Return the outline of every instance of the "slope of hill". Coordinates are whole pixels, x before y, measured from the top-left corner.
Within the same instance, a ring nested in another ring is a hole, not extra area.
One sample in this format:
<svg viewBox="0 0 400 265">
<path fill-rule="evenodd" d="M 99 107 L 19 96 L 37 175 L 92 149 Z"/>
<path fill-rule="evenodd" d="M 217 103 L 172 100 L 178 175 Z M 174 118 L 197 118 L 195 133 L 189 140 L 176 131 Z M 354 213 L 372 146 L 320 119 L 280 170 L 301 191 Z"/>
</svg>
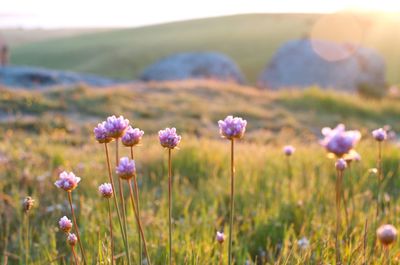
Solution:
<svg viewBox="0 0 400 265">
<path fill-rule="evenodd" d="M 212 50 L 223 52 L 234 59 L 242 69 L 249 82 L 254 84 L 266 63 L 282 43 L 291 39 L 307 36 L 315 22 L 322 15 L 312 14 L 249 14 L 187 21 L 137 28 L 112 31 L 51 40 L 23 45 L 12 50 L 12 61 L 16 64 L 22 64 L 37 65 L 45 67 L 95 73 L 117 78 L 125 78 L 129 79 L 137 77 L 144 68 L 162 57 L 174 52 L 187 51 Z M 400 83 L 400 75 L 396 72 L 400 65 L 400 52 L 397 48 L 400 44 L 400 19 L 381 15 L 363 15 L 363 22 L 367 21 L 364 30 L 364 40 L 362 44 L 376 49 L 384 55 L 388 65 L 387 77 L 390 83 Z"/>
</svg>

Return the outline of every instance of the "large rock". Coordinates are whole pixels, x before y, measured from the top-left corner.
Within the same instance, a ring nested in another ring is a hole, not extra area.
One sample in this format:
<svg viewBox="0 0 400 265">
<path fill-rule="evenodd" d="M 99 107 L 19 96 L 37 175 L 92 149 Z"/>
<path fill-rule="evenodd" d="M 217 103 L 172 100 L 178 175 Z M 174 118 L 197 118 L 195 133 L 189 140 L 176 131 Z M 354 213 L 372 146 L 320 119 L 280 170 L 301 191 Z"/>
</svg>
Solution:
<svg viewBox="0 0 400 265">
<path fill-rule="evenodd" d="M 244 78 L 239 68 L 235 63 L 235 62 L 228 57 L 222 54 L 214 52 L 192 52 L 190 53 L 180 53 L 169 56 L 155 63 L 147 68 L 140 77 L 141 80 L 146 81 L 160 81 L 173 80 L 196 79 L 211 79 L 225 81 L 230 81 L 238 83 L 244 83 Z"/>
<path fill-rule="evenodd" d="M 58 71 L 35 67 L 19 66 L 5 66 L 0 68 L 0 84 L 10 87 L 25 88 L 40 88 L 54 86 L 72 85 L 80 83 L 84 83 L 93 86 L 99 86 L 99 87 L 112 85 L 117 83 L 116 81 L 94 75 L 63 71 Z"/>
<path fill-rule="evenodd" d="M 258 80 L 259 87 L 274 89 L 296 87 L 304 88 L 309 86 L 316 85 L 322 88 L 330 88 L 354 92 L 363 87 L 367 86 L 373 88 L 384 88 L 385 84 L 385 63 L 383 58 L 377 53 L 370 49 L 362 47 L 358 47 L 346 57 L 345 54 L 355 46 L 345 46 L 325 41 L 305 39 L 290 41 L 283 45 L 276 53 Z M 338 60 L 329 60 L 322 56 L 324 53 L 331 56 L 336 54 L 345 58 Z M 318 54 L 315 50 L 322 52 Z"/>
</svg>

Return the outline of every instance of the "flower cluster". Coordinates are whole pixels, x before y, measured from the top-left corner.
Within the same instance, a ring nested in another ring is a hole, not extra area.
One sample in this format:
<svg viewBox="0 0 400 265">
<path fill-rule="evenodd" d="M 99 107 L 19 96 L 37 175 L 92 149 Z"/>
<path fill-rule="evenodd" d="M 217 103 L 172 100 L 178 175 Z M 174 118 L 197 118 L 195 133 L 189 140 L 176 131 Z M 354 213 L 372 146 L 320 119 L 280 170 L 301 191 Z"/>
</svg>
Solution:
<svg viewBox="0 0 400 265">
<path fill-rule="evenodd" d="M 72 172 L 68 172 L 64 171 L 59 175 L 59 180 L 56 181 L 55 184 L 57 187 L 66 191 L 69 192 L 73 190 L 77 187 L 79 182 L 80 182 L 81 178 L 74 176 L 76 175 Z"/>
<path fill-rule="evenodd" d="M 392 225 L 388 224 L 380 226 L 377 230 L 377 237 L 382 244 L 382 245 L 387 246 L 391 245 L 397 238 L 397 229 Z"/>
<path fill-rule="evenodd" d="M 101 184 L 98 189 L 100 194 L 105 198 L 111 198 L 113 195 L 113 189 L 111 184 L 109 183 L 103 183 L 105 184 Z"/>
<path fill-rule="evenodd" d="M 222 244 L 225 240 L 225 234 L 222 232 L 217 231 L 216 235 L 216 239 L 218 243 Z"/>
<path fill-rule="evenodd" d="M 75 246 L 78 240 L 77 236 L 73 233 L 69 233 L 67 237 L 67 241 L 70 246 L 73 247 Z"/>
<path fill-rule="evenodd" d="M 292 145 L 286 145 L 288 146 L 284 146 L 283 151 L 286 156 L 291 156 L 295 151 L 296 150 L 295 147 L 291 146 Z"/>
<path fill-rule="evenodd" d="M 107 132 L 106 127 L 106 123 L 105 121 L 103 122 L 98 124 L 97 127 L 94 128 L 94 133 L 96 140 L 100 143 L 107 143 L 111 141 L 112 139 Z"/>
<path fill-rule="evenodd" d="M 136 173 L 136 168 L 134 160 L 132 160 L 127 157 L 122 157 L 119 162 L 119 164 L 116 168 L 116 172 L 119 177 L 123 179 L 129 179 L 133 177 Z"/>
<path fill-rule="evenodd" d="M 122 138 L 122 144 L 128 147 L 134 146 L 140 143 L 141 139 L 144 134 L 145 133 L 141 130 L 137 128 L 133 128 L 130 126 L 129 126 Z"/>
<path fill-rule="evenodd" d="M 69 233 L 72 228 L 73 225 L 71 220 L 69 219 L 65 216 L 63 216 L 59 221 L 59 226 L 60 230 L 61 230 L 66 233 Z"/>
<path fill-rule="evenodd" d="M 129 120 L 126 119 L 122 116 L 117 117 L 113 115 L 113 116 L 108 117 L 105 124 L 105 128 L 108 136 L 116 139 L 122 137 L 126 129 L 128 128 L 129 124 Z"/>
<path fill-rule="evenodd" d="M 222 136 L 228 139 L 232 139 L 237 138 L 239 139 L 243 137 L 246 129 L 247 121 L 239 117 L 228 116 L 222 121 L 222 120 L 218 121 L 218 123 L 220 131 L 221 136 Z"/>
<path fill-rule="evenodd" d="M 375 140 L 379 142 L 381 142 L 387 139 L 387 132 L 382 128 L 378 128 L 380 129 L 377 129 L 373 131 L 372 130 L 372 135 Z"/>
<path fill-rule="evenodd" d="M 341 158 L 337 160 L 335 164 L 336 169 L 339 171 L 344 171 L 347 167 L 347 162 L 343 159 Z"/>
<path fill-rule="evenodd" d="M 176 133 L 176 128 L 167 128 L 164 130 L 160 130 L 159 133 L 159 139 L 161 146 L 162 146 L 169 149 L 173 149 L 176 147 L 177 147 L 181 140 L 181 136 Z"/>
<path fill-rule="evenodd" d="M 355 147 L 356 143 L 360 140 L 361 136 L 361 132 L 354 130 L 350 131 L 346 131 L 344 124 L 340 124 L 335 128 L 333 129 L 326 127 L 322 129 L 322 133 L 325 138 L 320 142 L 322 146 L 324 146 L 328 152 L 335 154 L 337 157 L 341 157 L 348 153 Z"/>
</svg>

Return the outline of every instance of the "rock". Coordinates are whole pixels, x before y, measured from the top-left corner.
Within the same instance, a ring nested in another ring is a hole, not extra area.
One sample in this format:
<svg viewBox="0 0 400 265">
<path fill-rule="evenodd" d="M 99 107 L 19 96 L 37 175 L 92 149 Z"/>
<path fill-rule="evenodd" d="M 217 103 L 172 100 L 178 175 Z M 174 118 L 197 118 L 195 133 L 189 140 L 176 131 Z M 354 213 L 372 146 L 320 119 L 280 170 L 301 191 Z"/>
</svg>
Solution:
<svg viewBox="0 0 400 265">
<path fill-rule="evenodd" d="M 96 86 L 100 87 L 112 85 L 118 83 L 117 81 L 101 77 L 95 75 L 75 73 L 76 72 L 60 71 L 50 70 L 36 67 L 16 66 L 5 66 L 0 68 L 0 84 L 10 87 L 25 88 L 31 89 L 34 88 L 40 88 L 54 86 L 75 85 L 73 84 L 84 83 L 92 86 Z"/>
<path fill-rule="evenodd" d="M 191 52 L 189 53 L 177 53 L 160 60 L 147 68 L 139 78 L 143 81 L 160 81 L 173 80 L 196 79 L 211 79 L 223 81 L 229 81 L 242 84 L 244 82 L 244 78 L 239 68 L 232 59 L 223 54 L 215 52 Z"/>
<path fill-rule="evenodd" d="M 258 80 L 258 85 L 263 88 L 278 89 L 280 88 L 295 87 L 305 88 L 314 85 L 324 88 L 330 88 L 354 92 L 364 86 L 375 88 L 384 89 L 385 85 L 385 63 L 383 58 L 374 50 L 363 47 L 356 47 L 349 45 L 345 46 L 326 41 L 304 39 L 298 40 L 290 41 L 283 45 L 276 53 Z M 314 47 L 318 47 L 317 50 L 322 51 L 328 55 L 337 54 L 343 58 L 335 61 L 325 59 L 315 52 Z M 355 50 L 344 58 L 348 50 Z"/>
</svg>

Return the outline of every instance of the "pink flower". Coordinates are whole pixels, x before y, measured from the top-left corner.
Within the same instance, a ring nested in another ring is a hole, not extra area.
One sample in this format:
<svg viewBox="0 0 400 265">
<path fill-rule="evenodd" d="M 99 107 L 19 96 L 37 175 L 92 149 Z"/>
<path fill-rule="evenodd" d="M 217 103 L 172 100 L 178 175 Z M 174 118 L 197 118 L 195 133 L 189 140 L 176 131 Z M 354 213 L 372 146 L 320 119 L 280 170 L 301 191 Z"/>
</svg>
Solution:
<svg viewBox="0 0 400 265">
<path fill-rule="evenodd" d="M 70 233 L 69 235 L 68 233 L 67 240 L 68 244 L 73 247 L 74 246 L 76 245 L 77 241 L 78 240 L 76 235 L 74 233 Z"/>
<path fill-rule="evenodd" d="M 218 121 L 218 123 L 220 131 L 221 136 L 230 139 L 238 138 L 238 139 L 243 137 L 246 129 L 247 123 L 247 121 L 239 117 L 228 116 L 223 120 Z"/>
<path fill-rule="evenodd" d="M 101 184 L 98 189 L 100 194 L 104 197 L 107 198 L 111 198 L 113 194 L 113 192 L 112 185 L 109 183 L 103 183 L 105 184 Z"/>
<path fill-rule="evenodd" d="M 117 117 L 113 115 L 107 118 L 105 125 L 104 125 L 108 136 L 112 138 L 119 138 L 123 135 L 129 124 L 129 120 L 126 119 L 122 116 Z"/>
<path fill-rule="evenodd" d="M 221 232 L 217 231 L 216 235 L 216 239 L 218 243 L 222 244 L 225 240 L 225 236 L 223 232 Z"/>
<path fill-rule="evenodd" d="M 72 172 L 68 172 L 64 171 L 59 175 L 59 180 L 56 181 L 55 184 L 58 188 L 62 189 L 69 192 L 73 190 L 77 187 L 79 182 L 80 182 L 81 178 L 74 176 L 76 175 Z"/>
<path fill-rule="evenodd" d="M 133 177 L 136 173 L 136 169 L 134 160 L 132 160 L 127 157 L 122 157 L 120 160 L 119 164 L 116 169 L 116 172 L 119 177 L 123 179 L 129 179 Z"/>
<path fill-rule="evenodd" d="M 372 130 L 372 134 L 375 140 L 381 142 L 387 139 L 387 132 L 382 128 L 378 128 L 380 129 L 377 129 L 373 131 Z"/>
<path fill-rule="evenodd" d="M 291 146 L 292 145 L 286 145 L 288 146 L 284 146 L 283 151 L 286 156 L 291 156 L 295 151 L 296 150 L 295 147 Z"/>
<path fill-rule="evenodd" d="M 94 133 L 96 140 L 100 143 L 107 143 L 111 141 L 112 139 L 108 134 L 105 126 L 106 124 L 106 122 L 101 122 L 103 123 L 99 123 L 94 129 Z"/>
<path fill-rule="evenodd" d="M 60 230 L 61 230 L 66 233 L 69 233 L 72 228 L 73 225 L 71 220 L 70 220 L 65 216 L 63 217 L 59 220 L 59 226 Z"/>
<path fill-rule="evenodd" d="M 166 148 L 173 149 L 179 144 L 181 140 L 181 136 L 176 133 L 176 129 L 174 128 L 167 128 L 164 130 L 160 130 L 159 133 L 159 140 L 161 145 Z"/>
<path fill-rule="evenodd" d="M 336 163 L 335 164 L 336 169 L 339 171 L 344 171 L 347 167 L 347 162 L 343 159 L 338 159 Z"/>
<path fill-rule="evenodd" d="M 134 146 L 140 143 L 142 137 L 144 133 L 143 131 L 137 128 L 134 129 L 130 126 L 129 126 L 122 138 L 122 144 L 129 147 Z"/>
<path fill-rule="evenodd" d="M 319 143 L 325 147 L 327 151 L 332 153 L 336 155 L 337 157 L 341 157 L 351 151 L 359 140 L 360 140 L 361 136 L 360 132 L 355 130 L 351 131 L 346 131 L 344 124 L 340 124 L 335 128 L 333 129 L 326 127 L 322 129 L 322 134 L 326 137 Z"/>
</svg>

